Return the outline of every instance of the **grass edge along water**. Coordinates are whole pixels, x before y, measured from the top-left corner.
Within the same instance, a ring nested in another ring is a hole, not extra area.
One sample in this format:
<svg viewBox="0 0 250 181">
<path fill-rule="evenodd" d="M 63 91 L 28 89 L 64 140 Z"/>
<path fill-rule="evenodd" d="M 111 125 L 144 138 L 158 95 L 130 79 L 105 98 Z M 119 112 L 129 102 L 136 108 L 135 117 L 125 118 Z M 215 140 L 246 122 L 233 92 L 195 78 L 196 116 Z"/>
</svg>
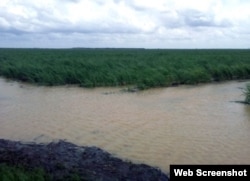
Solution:
<svg viewBox="0 0 250 181">
<path fill-rule="evenodd" d="M 250 104 L 250 83 L 248 84 L 247 84 L 244 90 L 245 100 L 246 103 L 249 104 Z"/>
<path fill-rule="evenodd" d="M 250 79 L 250 50 L 246 49 L 197 49 L 184 50 L 154 49 L 68 49 L 16 49 L 0 48 L 0 75 L 8 78 L 41 85 L 46 85 L 51 86 L 56 85 L 75 84 L 84 87 L 124 86 L 134 86 L 140 89 L 145 89 L 153 87 L 166 87 L 174 85 L 187 84 L 195 84 L 216 81 L 243 79 Z"/>
</svg>

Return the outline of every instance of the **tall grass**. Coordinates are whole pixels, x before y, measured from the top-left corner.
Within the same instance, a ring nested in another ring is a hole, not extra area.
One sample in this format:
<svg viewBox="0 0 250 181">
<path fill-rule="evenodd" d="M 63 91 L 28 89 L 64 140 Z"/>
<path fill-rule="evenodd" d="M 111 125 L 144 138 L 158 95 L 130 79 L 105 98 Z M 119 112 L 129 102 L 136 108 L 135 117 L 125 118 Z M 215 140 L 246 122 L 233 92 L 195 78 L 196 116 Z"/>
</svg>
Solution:
<svg viewBox="0 0 250 181">
<path fill-rule="evenodd" d="M 62 178 L 61 179 L 61 175 L 57 175 L 54 173 L 47 173 L 42 169 L 32 169 L 34 170 L 26 169 L 22 166 L 18 166 L 8 165 L 4 163 L 0 163 L 0 181 L 52 181 L 56 180 L 61 181 L 72 181 L 89 180 L 93 180 L 87 177 L 81 177 L 76 173 L 73 172 L 68 175 L 67 175 Z"/>
<path fill-rule="evenodd" d="M 245 102 L 248 104 L 250 104 L 250 84 L 247 84 L 247 85 L 244 91 L 245 97 Z"/>
<path fill-rule="evenodd" d="M 46 175 L 44 171 L 40 169 L 33 170 L 31 171 L 26 170 L 23 168 L 19 167 L 11 166 L 4 164 L 0 164 L 0 180 L 3 181 L 46 181 L 51 179 Z"/>
<path fill-rule="evenodd" d="M 219 81 L 237 79 L 246 79 L 250 78 L 250 50 L 156 50 L 134 49 L 0 49 L 0 75 L 10 78 L 32 83 L 47 85 L 77 84 L 83 87 L 114 86 L 127 85 L 134 85 L 140 88 L 161 87 L 182 84 L 195 84 L 204 82 Z"/>
</svg>

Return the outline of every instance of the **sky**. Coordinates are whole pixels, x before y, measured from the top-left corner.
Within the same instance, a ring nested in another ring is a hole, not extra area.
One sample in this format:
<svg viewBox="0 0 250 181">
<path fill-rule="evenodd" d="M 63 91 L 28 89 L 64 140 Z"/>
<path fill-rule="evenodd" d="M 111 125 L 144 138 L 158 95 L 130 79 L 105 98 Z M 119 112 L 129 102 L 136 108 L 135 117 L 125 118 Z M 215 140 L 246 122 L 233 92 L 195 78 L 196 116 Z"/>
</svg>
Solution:
<svg viewBox="0 0 250 181">
<path fill-rule="evenodd" d="M 196 48 L 250 48 L 250 0 L 0 0 L 0 47 L 21 48 L 70 48 L 74 47 L 97 48 Z"/>
</svg>

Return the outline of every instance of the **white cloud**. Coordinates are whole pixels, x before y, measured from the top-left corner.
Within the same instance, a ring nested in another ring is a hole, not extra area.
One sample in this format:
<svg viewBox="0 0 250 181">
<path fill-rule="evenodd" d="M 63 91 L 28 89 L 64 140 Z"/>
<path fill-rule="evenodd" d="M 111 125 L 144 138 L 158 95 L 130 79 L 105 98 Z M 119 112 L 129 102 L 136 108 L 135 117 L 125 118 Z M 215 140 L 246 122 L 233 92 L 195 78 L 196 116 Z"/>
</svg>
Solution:
<svg viewBox="0 0 250 181">
<path fill-rule="evenodd" d="M 25 41 L 25 46 L 50 47 L 59 47 L 63 46 L 68 47 L 76 46 L 103 47 L 143 47 L 158 48 L 197 47 L 217 48 L 215 47 L 249 48 L 246 40 L 250 40 L 250 23 L 248 23 L 250 16 L 250 2 L 246 0 L 202 0 L 204 1 L 191 0 L 187 1 L 181 0 L 76 0 L 0 0 L 0 31 L 1 41 L 0 46 L 23 46 L 20 42 Z M 66 43 L 62 44 L 63 39 Z"/>
</svg>

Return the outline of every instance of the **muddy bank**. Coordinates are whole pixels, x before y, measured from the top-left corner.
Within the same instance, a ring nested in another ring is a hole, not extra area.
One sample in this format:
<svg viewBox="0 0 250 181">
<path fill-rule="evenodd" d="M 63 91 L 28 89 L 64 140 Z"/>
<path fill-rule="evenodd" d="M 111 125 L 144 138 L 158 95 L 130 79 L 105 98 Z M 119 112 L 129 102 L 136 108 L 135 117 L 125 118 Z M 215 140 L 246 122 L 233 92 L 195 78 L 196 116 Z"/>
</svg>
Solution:
<svg viewBox="0 0 250 181">
<path fill-rule="evenodd" d="M 132 180 L 150 181 L 152 180 L 165 181 L 169 180 L 166 174 L 165 174 L 158 169 L 142 164 L 134 164 L 114 157 L 110 154 L 96 147 L 81 147 L 68 142 L 62 141 L 54 142 L 47 144 L 24 143 L 13 141 L 0 139 L 0 163 L 6 163 L 10 165 L 18 166 L 20 165 L 27 169 L 42 168 L 51 176 L 52 180 L 65 180 L 70 175 L 75 174 L 79 175 L 82 180 L 101 180 L 99 181 Z"/>
</svg>

